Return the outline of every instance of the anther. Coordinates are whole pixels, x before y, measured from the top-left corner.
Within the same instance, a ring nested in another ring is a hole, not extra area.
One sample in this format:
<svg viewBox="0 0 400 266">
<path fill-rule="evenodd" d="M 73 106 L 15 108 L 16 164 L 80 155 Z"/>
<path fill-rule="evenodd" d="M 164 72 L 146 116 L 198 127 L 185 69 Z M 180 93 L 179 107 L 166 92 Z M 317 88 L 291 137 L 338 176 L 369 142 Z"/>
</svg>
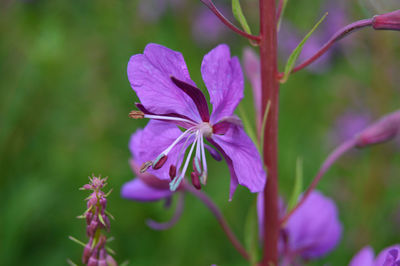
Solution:
<svg viewBox="0 0 400 266">
<path fill-rule="evenodd" d="M 202 172 L 200 165 L 200 160 L 196 155 L 193 159 L 193 169 L 196 173 L 196 174 L 200 176 Z"/>
<path fill-rule="evenodd" d="M 165 163 L 168 157 L 167 155 L 162 154 L 160 155 L 154 160 L 152 164 L 152 168 L 156 170 L 161 168 Z"/>
<path fill-rule="evenodd" d="M 169 171 L 169 175 L 171 179 L 171 181 L 175 178 L 176 174 L 176 166 L 171 164 Z"/>
<path fill-rule="evenodd" d="M 145 173 L 148 169 L 149 168 L 152 166 L 153 162 L 151 161 L 146 161 L 148 162 L 144 162 L 141 167 L 140 169 L 140 173 Z"/>
<path fill-rule="evenodd" d="M 200 180 L 203 185 L 206 185 L 207 179 L 207 172 L 205 171 L 204 170 L 200 177 Z"/>
<path fill-rule="evenodd" d="M 143 119 L 145 114 L 142 111 L 134 110 L 129 113 L 129 117 L 135 119 Z"/>
<path fill-rule="evenodd" d="M 191 172 L 191 177 L 192 183 L 195 188 L 199 190 L 201 189 L 201 185 L 200 182 L 199 177 L 196 172 Z"/>
</svg>

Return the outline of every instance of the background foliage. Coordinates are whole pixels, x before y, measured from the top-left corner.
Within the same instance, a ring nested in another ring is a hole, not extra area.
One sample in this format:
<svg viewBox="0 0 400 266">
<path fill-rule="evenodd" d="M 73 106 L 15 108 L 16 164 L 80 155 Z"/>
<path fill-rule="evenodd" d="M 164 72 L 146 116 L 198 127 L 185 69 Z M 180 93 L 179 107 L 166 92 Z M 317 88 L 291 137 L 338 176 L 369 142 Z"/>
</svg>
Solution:
<svg viewBox="0 0 400 266">
<path fill-rule="evenodd" d="M 121 199 L 118 192 L 123 183 L 134 177 L 127 163 L 130 155 L 127 145 L 131 134 L 147 121 L 131 121 L 127 115 L 137 99 L 127 80 L 126 66 L 130 56 L 142 52 L 146 43 L 155 42 L 183 52 L 193 79 L 204 89 L 199 72 L 202 56 L 219 42 L 228 42 L 234 54 L 242 58 L 242 49 L 249 43 L 230 32 L 223 33 L 220 39 L 200 42 L 193 37 L 192 27 L 197 13 L 201 7 L 200 1 L 183 1 L 179 8 L 168 7 L 158 20 L 149 21 L 144 14 L 139 14 L 138 1 L 95 0 L 79 1 L 44 0 L 9 0 L 0 2 L 0 214 L 0 259 L 2 265 L 63 265 L 67 258 L 79 263 L 82 249 L 68 239 L 69 234 L 86 241 L 84 221 L 74 219 L 85 210 L 83 199 L 88 195 L 78 189 L 92 173 L 109 176 L 109 188 L 114 188 L 107 207 L 116 218 L 111 225 L 111 234 L 116 239 L 109 245 L 118 252 L 116 259 L 120 262 L 127 260 L 133 265 L 245 265 L 245 261 L 236 253 L 207 209 L 190 195 L 186 196 L 186 209 L 179 223 L 169 231 L 155 232 L 145 226 L 145 218 L 168 220 L 174 209 L 165 210 L 162 202 L 142 204 Z M 400 63 L 400 34 L 364 30 L 352 36 L 343 53 L 335 53 L 328 72 L 303 72 L 292 76 L 281 90 L 280 150 L 279 157 L 281 194 L 287 198 L 292 188 L 297 156 L 303 157 L 305 184 L 309 183 L 322 161 L 337 143 L 331 137 L 337 129 L 336 118 L 350 109 L 363 110 L 375 118 L 399 108 L 400 78 L 398 71 Z M 357 151 L 345 157 L 329 172 L 318 188 L 337 201 L 345 233 L 337 249 L 327 257 L 313 264 L 345 265 L 357 250 L 369 243 L 377 250 L 399 241 L 400 206 L 399 202 L 400 166 L 399 145 L 394 142 L 362 151 Z M 255 197 L 244 188 L 239 188 L 232 202 L 228 202 L 228 170 L 225 164 L 211 161 L 209 183 L 204 189 L 219 205 L 235 232 L 243 239 L 244 218 Z M 318 0 L 304 0 L 288 2 L 286 17 L 303 36 L 326 10 L 317 11 Z M 366 1 L 347 1 L 348 22 L 368 17 L 378 12 Z M 257 32 L 257 4 L 255 0 L 241 1 L 253 32 Z M 248 115 L 253 116 L 252 94 L 247 83 L 243 105 Z M 394 8 L 389 4 L 379 6 L 386 12 Z"/>
</svg>

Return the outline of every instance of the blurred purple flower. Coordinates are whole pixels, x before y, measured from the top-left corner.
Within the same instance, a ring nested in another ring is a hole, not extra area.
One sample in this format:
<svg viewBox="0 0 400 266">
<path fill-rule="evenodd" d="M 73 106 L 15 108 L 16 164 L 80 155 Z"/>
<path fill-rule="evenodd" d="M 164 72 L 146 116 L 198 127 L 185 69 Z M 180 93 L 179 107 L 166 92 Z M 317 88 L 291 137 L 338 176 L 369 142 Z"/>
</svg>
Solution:
<svg viewBox="0 0 400 266">
<path fill-rule="evenodd" d="M 348 110 L 337 118 L 334 127 L 333 131 L 330 136 L 334 143 L 341 143 L 352 138 L 370 125 L 372 121 L 370 114 L 367 112 L 361 112 L 352 110 Z"/>
<path fill-rule="evenodd" d="M 323 256 L 334 249 L 341 237 L 342 227 L 338 217 L 337 208 L 333 200 L 325 196 L 317 191 L 313 191 L 304 203 L 293 214 L 281 231 L 281 236 L 279 242 L 279 251 L 283 263 L 290 264 L 297 259 L 295 258 L 300 256 L 304 259 L 314 259 Z M 262 195 L 259 193 L 258 202 L 258 209 L 260 232 L 261 234 L 263 222 L 262 216 L 263 206 Z M 283 216 L 285 207 L 280 202 L 280 215 Z"/>
<path fill-rule="evenodd" d="M 259 56 L 255 53 L 253 49 L 249 47 L 246 47 L 243 52 L 243 58 L 245 73 L 251 84 L 253 93 L 253 100 L 255 109 L 256 119 L 256 124 L 258 132 L 261 130 L 262 121 L 261 108 L 262 108 L 261 104 L 261 72 Z"/>
<path fill-rule="evenodd" d="M 138 7 L 139 14 L 143 20 L 151 22 L 155 22 L 159 19 L 161 15 L 163 15 L 168 7 L 175 8 L 173 9 L 179 8 L 182 4 L 182 0 L 140 0 Z"/>
<path fill-rule="evenodd" d="M 325 20 L 306 42 L 300 55 L 298 61 L 301 62 L 309 58 L 317 52 L 322 46 L 337 30 L 346 25 L 346 14 L 344 5 L 345 1 L 340 1 L 330 2 L 326 1 L 321 8 L 323 12 L 329 12 L 329 13 Z M 297 29 L 287 21 L 282 24 L 278 36 L 278 40 L 280 52 L 286 59 L 301 41 L 305 34 L 299 34 L 298 29 Z M 332 59 L 335 50 L 332 49 L 319 58 L 313 65 L 306 68 L 311 71 L 319 73 L 327 70 Z"/>
<path fill-rule="evenodd" d="M 203 45 L 208 44 L 212 44 L 222 40 L 228 33 L 227 27 L 216 17 L 216 15 L 207 8 L 203 6 L 204 7 L 198 8 L 197 12 L 194 16 L 192 27 L 192 34 L 194 39 L 198 44 Z M 223 6 L 218 6 L 218 9 L 224 14 L 229 14 L 229 9 Z"/>
<path fill-rule="evenodd" d="M 400 265 L 400 245 L 398 244 L 389 247 L 380 252 L 376 258 L 374 257 L 374 253 L 373 249 L 369 246 L 365 247 L 361 250 L 354 256 L 348 266 L 396 266 Z"/>
<path fill-rule="evenodd" d="M 140 111 L 133 111 L 131 117 L 152 119 L 142 132 L 141 144 L 137 148 L 139 157 L 145 162 L 141 170 L 143 172 L 147 170 L 162 180 L 170 180 L 170 190 L 175 191 L 184 178 L 194 151 L 192 178 L 192 183 L 198 189 L 200 185 L 199 180 L 205 185 L 207 177 L 207 166 L 205 154 L 205 148 L 217 159 L 217 152 L 206 145 L 204 139 L 211 143 L 225 158 L 231 173 L 230 200 L 238 184 L 248 187 L 251 192 L 261 192 L 266 180 L 266 175 L 263 169 L 261 159 L 255 146 L 245 132 L 238 117 L 234 116 L 233 112 L 243 96 L 243 76 L 239 61 L 236 57 L 231 58 L 229 47 L 225 45 L 220 45 L 213 49 L 204 57 L 201 68 L 203 79 L 208 89 L 213 110 L 210 115 L 205 96 L 202 92 L 190 78 L 183 56 L 179 53 L 157 44 L 148 44 L 145 49 L 144 53 L 132 56 L 128 64 L 128 77 L 132 87 L 139 97 L 141 104 L 136 104 Z M 185 151 L 191 146 L 187 157 L 184 161 Z M 181 132 L 180 127 L 186 131 Z"/>
</svg>

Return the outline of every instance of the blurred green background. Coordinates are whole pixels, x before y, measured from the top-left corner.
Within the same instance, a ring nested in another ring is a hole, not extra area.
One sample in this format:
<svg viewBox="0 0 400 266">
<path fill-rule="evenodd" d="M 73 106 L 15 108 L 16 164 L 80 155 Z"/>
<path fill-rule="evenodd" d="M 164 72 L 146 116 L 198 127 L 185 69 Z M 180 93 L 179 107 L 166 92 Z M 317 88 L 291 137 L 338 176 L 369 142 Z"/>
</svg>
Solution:
<svg viewBox="0 0 400 266">
<path fill-rule="evenodd" d="M 86 242 L 85 221 L 74 218 L 85 211 L 84 199 L 88 194 L 78 190 L 92 173 L 109 177 L 109 188 L 115 189 L 109 198 L 108 210 L 117 218 L 111 224 L 110 236 L 116 237 L 110 245 L 117 253 L 117 262 L 129 261 L 131 265 L 247 265 L 235 251 L 208 210 L 189 194 L 186 198 L 184 214 L 176 226 L 167 231 L 156 232 L 144 225 L 147 218 L 165 221 L 171 217 L 174 208 L 164 209 L 163 202 L 142 204 L 121 199 L 118 192 L 123 184 L 133 178 L 128 162 L 130 155 L 127 145 L 131 134 L 147 122 L 130 120 L 127 115 L 134 107 L 133 103 L 138 100 L 127 79 L 126 68 L 130 56 L 142 52 L 147 43 L 154 42 L 182 52 L 194 81 L 204 89 L 199 70 L 203 55 L 220 42 L 227 42 L 236 56 L 242 57 L 243 48 L 250 44 L 229 31 L 218 33 L 216 39 L 206 40 L 194 31 L 197 15 L 203 7 L 199 1 L 163 1 L 146 11 L 142 1 L 92 0 L 81 1 L 41 0 L 2 0 L 0 6 L 0 265 L 66 265 L 67 258 L 80 263 L 82 248 L 68 239 L 69 234 Z M 293 76 L 282 86 L 279 141 L 279 162 L 281 193 L 286 198 L 292 189 L 297 156 L 303 157 L 305 184 L 309 183 L 324 159 L 337 143 L 331 136 L 338 130 L 335 121 L 348 110 L 365 110 L 373 119 L 399 108 L 400 34 L 395 32 L 377 32 L 367 29 L 353 35 L 330 60 L 328 70 L 317 72 L 304 71 Z M 346 265 L 354 254 L 367 243 L 377 251 L 400 240 L 400 155 L 400 146 L 393 142 L 366 150 L 351 153 L 337 163 L 321 182 L 318 188 L 337 202 L 344 232 L 337 250 L 311 265 Z M 209 160 L 209 184 L 203 189 L 219 206 L 240 239 L 244 238 L 244 218 L 256 197 L 241 186 L 232 201 L 228 203 L 229 173 L 225 163 Z M 322 2 L 315 0 L 289 1 L 285 16 L 303 37 L 323 13 Z M 396 7 L 391 4 L 359 0 L 346 2 L 347 21 L 351 22 Z M 257 1 L 243 0 L 242 4 L 253 31 L 257 32 Z M 250 118 L 254 117 L 251 89 L 247 82 L 243 106 Z M 225 5 L 229 13 L 229 2 L 215 0 L 216 4 Z"/>
</svg>

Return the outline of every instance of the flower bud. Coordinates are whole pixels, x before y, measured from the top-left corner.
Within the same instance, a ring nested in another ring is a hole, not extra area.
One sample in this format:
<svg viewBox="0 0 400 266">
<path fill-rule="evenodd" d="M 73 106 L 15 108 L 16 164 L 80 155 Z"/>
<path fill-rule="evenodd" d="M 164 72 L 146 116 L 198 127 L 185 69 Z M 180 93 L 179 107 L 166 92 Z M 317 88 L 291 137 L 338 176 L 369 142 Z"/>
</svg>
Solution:
<svg viewBox="0 0 400 266">
<path fill-rule="evenodd" d="M 98 259 L 92 256 L 89 258 L 88 264 L 86 265 L 91 266 L 98 266 Z"/>
<path fill-rule="evenodd" d="M 400 10 L 397 10 L 392 12 L 384 14 L 374 16 L 373 18 L 372 25 L 374 29 L 379 30 L 395 30 L 400 31 Z"/>
<path fill-rule="evenodd" d="M 95 232 L 99 225 L 99 222 L 95 219 L 91 221 L 90 225 L 87 226 L 87 234 L 90 238 L 90 236 L 94 236 Z"/>
<path fill-rule="evenodd" d="M 116 266 L 118 265 L 116 261 L 115 260 L 111 255 L 107 254 L 106 257 L 106 261 L 108 266 Z"/>
<path fill-rule="evenodd" d="M 399 134 L 400 130 L 400 110 L 385 116 L 361 132 L 357 137 L 356 146 L 360 148 L 371 145 L 391 140 Z"/>
<path fill-rule="evenodd" d="M 92 248 L 93 238 L 91 237 L 89 241 L 84 248 L 83 254 L 82 256 L 82 260 L 83 264 L 87 264 L 91 255 L 93 251 Z"/>
</svg>

